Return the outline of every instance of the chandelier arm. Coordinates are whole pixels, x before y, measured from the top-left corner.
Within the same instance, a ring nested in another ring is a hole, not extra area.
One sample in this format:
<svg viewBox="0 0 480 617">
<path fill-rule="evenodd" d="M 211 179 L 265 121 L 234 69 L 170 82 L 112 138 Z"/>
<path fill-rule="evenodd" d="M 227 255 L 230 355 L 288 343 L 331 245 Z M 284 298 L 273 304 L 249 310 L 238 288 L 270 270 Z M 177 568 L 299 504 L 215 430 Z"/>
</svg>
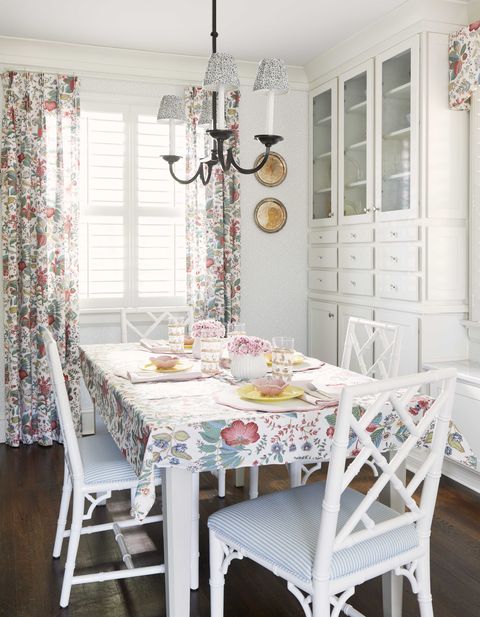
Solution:
<svg viewBox="0 0 480 617">
<path fill-rule="evenodd" d="M 253 174 L 258 172 L 266 163 L 269 157 L 270 151 L 270 146 L 266 146 L 265 153 L 262 159 L 258 165 L 251 169 L 247 169 L 242 167 L 235 161 L 233 153 L 233 148 L 228 149 L 227 157 L 228 169 L 231 165 L 238 171 L 243 174 Z"/>
<path fill-rule="evenodd" d="M 198 169 L 196 173 L 189 179 L 181 179 L 177 177 L 173 169 L 173 167 L 174 163 L 172 162 L 167 161 L 169 165 L 169 172 L 173 179 L 181 184 L 185 185 L 189 184 L 193 182 L 197 179 L 198 176 L 202 174 L 202 169 L 203 165 L 201 162 Z"/>
<path fill-rule="evenodd" d="M 211 160 L 207 162 L 202 164 L 201 163 L 200 178 L 201 180 L 203 185 L 205 186 L 209 183 L 212 173 L 213 167 L 216 163 L 217 162 Z M 205 166 L 207 169 L 207 173 L 205 176 Z"/>
<path fill-rule="evenodd" d="M 217 138 L 218 148 L 218 161 L 221 167 L 224 172 L 228 172 L 232 163 L 229 155 L 231 148 L 228 149 L 227 153 L 227 157 L 225 160 L 223 145 L 225 140 Z"/>
</svg>

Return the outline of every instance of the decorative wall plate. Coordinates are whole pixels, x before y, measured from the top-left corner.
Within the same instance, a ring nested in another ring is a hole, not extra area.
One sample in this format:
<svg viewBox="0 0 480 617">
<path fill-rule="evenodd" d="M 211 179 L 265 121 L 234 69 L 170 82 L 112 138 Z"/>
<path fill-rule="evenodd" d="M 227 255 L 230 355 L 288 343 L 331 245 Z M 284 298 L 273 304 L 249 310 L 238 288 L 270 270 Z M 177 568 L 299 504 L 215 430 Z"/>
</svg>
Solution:
<svg viewBox="0 0 480 617">
<path fill-rule="evenodd" d="M 287 212 L 285 206 L 278 199 L 272 198 L 267 198 L 260 201 L 257 205 L 254 212 L 254 219 L 257 226 L 263 231 L 267 233 L 274 233 L 280 231 L 285 225 L 287 218 Z"/>
<path fill-rule="evenodd" d="M 255 173 L 255 176 L 260 183 L 265 186 L 272 187 L 280 185 L 284 180 L 287 174 L 287 166 L 283 157 L 279 154 L 275 152 L 270 152 L 269 158 L 264 166 L 259 171 Z M 255 161 L 254 167 L 258 165 L 264 156 L 260 154 Z"/>
</svg>

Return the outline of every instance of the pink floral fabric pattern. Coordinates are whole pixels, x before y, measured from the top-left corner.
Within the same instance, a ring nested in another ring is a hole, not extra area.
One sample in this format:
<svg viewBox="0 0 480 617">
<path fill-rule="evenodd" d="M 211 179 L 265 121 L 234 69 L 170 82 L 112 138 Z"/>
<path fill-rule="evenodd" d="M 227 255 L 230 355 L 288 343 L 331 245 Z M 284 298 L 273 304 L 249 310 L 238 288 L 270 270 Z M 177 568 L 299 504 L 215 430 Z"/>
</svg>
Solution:
<svg viewBox="0 0 480 617">
<path fill-rule="evenodd" d="M 78 307 L 78 201 L 77 193 L 79 158 L 79 84 L 75 76 L 12 72 L 3 73 L 4 106 L 2 126 L 1 177 L 2 181 L 4 316 L 5 335 L 6 441 L 11 446 L 36 443 L 49 445 L 60 437 L 56 408 L 50 383 L 44 345 L 39 332 L 39 326 L 49 326 L 58 343 L 74 418 L 78 428 L 80 423 L 79 398 Z"/>
<path fill-rule="evenodd" d="M 133 508 L 134 514 L 140 519 L 147 515 L 155 500 L 154 467 L 179 467 L 193 471 L 209 471 L 221 468 L 227 469 L 257 465 L 280 464 L 306 460 L 313 462 L 329 459 L 335 430 L 338 401 L 333 401 L 307 412 L 274 412 L 242 411 L 221 405 L 216 400 L 221 392 L 237 387 L 216 379 L 184 383 L 133 384 L 118 375 L 144 364 L 148 352 L 141 352 L 135 344 L 82 346 L 81 365 L 86 385 L 115 441 L 140 478 Z M 398 449 L 408 437 L 408 431 L 390 405 L 386 405 L 372 421 L 368 429 L 374 442 L 382 451 Z M 445 452 L 450 459 L 473 469 L 477 468 L 477 458 L 459 429 L 452 422 Z M 320 369 L 310 371 L 308 379 L 328 384 L 351 384 L 367 378 L 333 366 L 325 365 Z M 431 399 L 421 396 L 412 400 L 410 412 L 414 418 L 421 418 Z M 418 442 L 419 449 L 428 448 L 432 438 L 432 430 L 428 430 Z M 349 445 L 350 456 L 355 456 L 360 445 L 352 434 Z M 359 407 L 353 412 L 360 416 L 364 410 Z"/>
<path fill-rule="evenodd" d="M 200 181 L 187 185 L 186 198 L 187 299 L 194 311 L 194 319 L 213 318 L 225 323 L 239 320 L 240 310 L 240 183 L 238 173 L 234 170 L 224 173 L 218 164 L 214 169 L 210 183 L 204 188 Z M 203 97 L 210 95 L 199 87 L 190 87 L 186 93 L 187 131 L 187 178 L 194 174 L 198 166 L 199 162 L 197 143 L 204 136 L 197 131 Z M 226 95 L 226 127 L 234 131 L 233 144 L 235 156 L 239 157 L 239 119 L 238 110 L 240 98 L 239 92 L 232 92 Z M 209 152 L 208 138 L 206 138 L 203 151 Z"/>
<path fill-rule="evenodd" d="M 465 27 L 450 35 L 449 42 L 449 108 L 459 110 L 466 110 L 470 109 L 470 100 L 472 93 L 480 83 L 480 21 L 477 21 Z"/>
</svg>

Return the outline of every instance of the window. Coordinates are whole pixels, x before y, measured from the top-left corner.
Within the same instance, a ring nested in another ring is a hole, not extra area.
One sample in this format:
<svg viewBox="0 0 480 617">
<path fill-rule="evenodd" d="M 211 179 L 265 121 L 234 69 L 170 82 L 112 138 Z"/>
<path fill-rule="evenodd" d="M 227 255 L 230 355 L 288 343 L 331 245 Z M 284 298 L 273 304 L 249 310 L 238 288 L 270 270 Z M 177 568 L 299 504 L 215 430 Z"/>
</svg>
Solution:
<svg viewBox="0 0 480 617">
<path fill-rule="evenodd" d="M 80 229 L 80 299 L 82 308 L 154 306 L 185 303 L 185 233 L 184 210 L 185 188 L 170 177 L 167 165 L 159 156 L 168 152 L 168 126 L 156 122 L 156 109 L 130 105 L 102 105 L 84 103 L 81 114 L 81 206 Z M 177 127 L 176 151 L 183 156 L 185 149 L 185 128 Z"/>
</svg>

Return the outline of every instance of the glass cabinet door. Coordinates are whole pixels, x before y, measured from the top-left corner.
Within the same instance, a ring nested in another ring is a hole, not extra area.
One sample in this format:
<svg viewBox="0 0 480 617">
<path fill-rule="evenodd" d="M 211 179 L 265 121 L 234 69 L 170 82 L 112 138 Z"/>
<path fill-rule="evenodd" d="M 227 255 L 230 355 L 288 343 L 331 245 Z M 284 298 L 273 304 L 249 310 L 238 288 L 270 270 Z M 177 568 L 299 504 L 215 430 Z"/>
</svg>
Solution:
<svg viewBox="0 0 480 617">
<path fill-rule="evenodd" d="M 337 176 L 336 172 L 337 148 L 337 133 L 336 129 L 337 107 L 337 97 L 336 83 L 335 79 L 314 92 L 312 98 L 312 172 L 311 225 L 336 225 L 336 218 Z"/>
<path fill-rule="evenodd" d="M 376 153 L 376 207 L 378 220 L 396 220 L 404 218 L 416 217 L 418 212 L 417 170 L 418 162 L 418 38 L 413 43 L 396 48 L 377 58 Z"/>
<path fill-rule="evenodd" d="M 341 76 L 339 84 L 340 100 L 339 123 L 339 138 L 341 153 L 339 160 L 339 194 L 340 218 L 343 223 L 358 223 L 371 221 L 373 213 L 373 64 L 370 60 L 360 67 Z"/>
</svg>

